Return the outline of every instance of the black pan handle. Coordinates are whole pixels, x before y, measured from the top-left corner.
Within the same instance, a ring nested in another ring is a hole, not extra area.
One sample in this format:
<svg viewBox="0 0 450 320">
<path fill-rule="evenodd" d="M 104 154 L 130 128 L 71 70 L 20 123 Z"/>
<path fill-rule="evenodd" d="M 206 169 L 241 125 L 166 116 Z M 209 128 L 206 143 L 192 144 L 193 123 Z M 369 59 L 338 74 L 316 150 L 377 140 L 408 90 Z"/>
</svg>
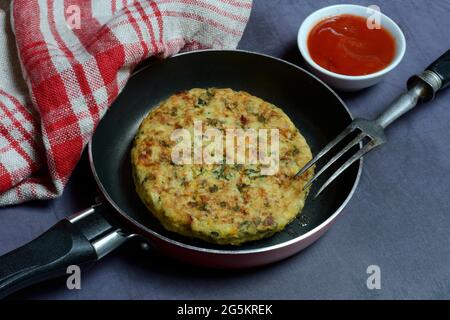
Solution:
<svg viewBox="0 0 450 320">
<path fill-rule="evenodd" d="M 87 238 L 79 231 L 77 227 L 67 220 L 62 220 L 55 225 L 49 230 L 36 239 L 25 245 L 1 257 L 0 258 L 0 297 L 7 296 L 13 292 L 38 282 L 65 275 L 68 266 L 77 264 L 80 268 L 89 266 L 98 259 L 94 248 Z"/>
<path fill-rule="evenodd" d="M 450 50 L 446 52 L 428 67 L 427 70 L 434 72 L 441 80 L 442 82 L 441 89 L 445 88 L 450 85 Z"/>
<path fill-rule="evenodd" d="M 126 239 L 115 229 L 92 207 L 77 214 L 67 219 L 61 220 L 45 233 L 27 244 L 15 250 L 0 257 L 0 299 L 27 286 L 49 279 L 67 275 L 67 268 L 71 265 L 78 265 L 82 270 L 87 268 L 100 258 L 123 243 Z"/>
</svg>

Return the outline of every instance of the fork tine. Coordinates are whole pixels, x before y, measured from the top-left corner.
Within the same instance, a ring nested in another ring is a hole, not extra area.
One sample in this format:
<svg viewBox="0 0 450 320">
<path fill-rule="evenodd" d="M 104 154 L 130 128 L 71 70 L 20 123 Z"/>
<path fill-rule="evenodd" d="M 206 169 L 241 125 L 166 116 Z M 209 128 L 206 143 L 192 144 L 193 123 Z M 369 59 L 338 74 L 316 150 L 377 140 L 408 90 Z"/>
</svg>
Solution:
<svg viewBox="0 0 450 320">
<path fill-rule="evenodd" d="M 354 130 L 354 128 L 350 126 L 349 126 L 343 130 L 336 138 L 329 143 L 311 160 L 298 172 L 297 173 L 294 177 L 298 177 L 304 173 L 319 160 L 334 147 L 341 141 L 350 133 Z"/>
<path fill-rule="evenodd" d="M 362 132 L 361 132 L 349 143 L 338 153 L 325 164 L 307 183 L 304 187 L 304 189 L 308 188 L 317 178 L 334 163 L 343 155 L 356 145 L 366 137 L 366 133 Z"/>
<path fill-rule="evenodd" d="M 358 160 L 367 153 L 377 146 L 379 144 L 374 140 L 372 140 L 365 145 L 349 159 L 337 170 L 333 174 L 323 185 L 316 194 L 314 198 L 315 198 L 319 195 L 327 188 L 330 183 L 334 181 L 337 177 L 351 165 L 356 161 Z"/>
</svg>

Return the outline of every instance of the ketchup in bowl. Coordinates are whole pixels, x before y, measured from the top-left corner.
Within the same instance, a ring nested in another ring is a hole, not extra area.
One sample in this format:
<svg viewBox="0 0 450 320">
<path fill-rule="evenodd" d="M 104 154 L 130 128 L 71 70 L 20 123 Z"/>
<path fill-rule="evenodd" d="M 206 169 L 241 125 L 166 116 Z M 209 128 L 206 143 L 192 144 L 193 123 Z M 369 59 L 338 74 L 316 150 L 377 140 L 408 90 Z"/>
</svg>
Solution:
<svg viewBox="0 0 450 320">
<path fill-rule="evenodd" d="M 311 58 L 319 65 L 324 68 L 335 73 L 352 76 L 359 76 L 371 74 L 381 70 L 388 66 L 394 59 L 396 52 L 396 43 L 394 37 L 385 28 L 375 29 L 369 29 L 367 25 L 366 18 L 353 15 L 344 14 L 328 18 L 321 21 L 313 28 L 309 34 L 307 44 Z"/>
</svg>

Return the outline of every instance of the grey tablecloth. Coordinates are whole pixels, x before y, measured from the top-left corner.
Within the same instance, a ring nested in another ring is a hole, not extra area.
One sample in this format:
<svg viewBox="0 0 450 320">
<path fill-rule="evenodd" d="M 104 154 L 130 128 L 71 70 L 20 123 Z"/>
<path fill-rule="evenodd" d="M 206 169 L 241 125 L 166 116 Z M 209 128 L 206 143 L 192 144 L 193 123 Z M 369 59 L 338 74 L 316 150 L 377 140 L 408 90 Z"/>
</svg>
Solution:
<svg viewBox="0 0 450 320">
<path fill-rule="evenodd" d="M 279 263 L 258 269 L 231 272 L 206 270 L 181 265 L 153 252 L 143 252 L 134 244 L 127 245 L 98 263 L 96 267 L 82 275 L 82 290 L 67 291 L 64 279 L 36 286 L 13 296 L 20 298 L 94 299 L 101 298 L 116 299 L 202 298 L 206 299 L 279 298 L 297 299 L 336 298 L 374 299 L 385 298 L 450 298 L 450 145 L 447 140 L 450 136 L 450 90 L 439 95 L 433 103 L 415 110 L 388 129 L 389 143 L 366 158 L 362 179 L 356 194 L 335 226 L 318 242 L 300 254 Z M 378 4 L 384 12 L 396 20 L 406 34 L 408 48 L 404 61 L 384 82 L 375 87 L 356 94 L 341 94 L 356 116 L 374 116 L 402 91 L 409 76 L 420 71 L 434 59 L 450 47 L 450 0 L 424 0 L 352 1 L 348 3 Z M 59 219 L 90 204 L 96 193 L 87 163 L 83 158 L 63 196 L 55 201 L 35 203 L 0 209 L 0 255 L 30 240 L 44 231 Z M 270 54 L 303 65 L 296 47 L 296 33 L 301 22 L 310 13 L 318 8 L 339 2 L 331 0 L 255 0 L 252 16 L 239 48 Z M 368 265 L 378 265 L 381 270 L 381 290 L 369 290 L 366 285 Z"/>
</svg>

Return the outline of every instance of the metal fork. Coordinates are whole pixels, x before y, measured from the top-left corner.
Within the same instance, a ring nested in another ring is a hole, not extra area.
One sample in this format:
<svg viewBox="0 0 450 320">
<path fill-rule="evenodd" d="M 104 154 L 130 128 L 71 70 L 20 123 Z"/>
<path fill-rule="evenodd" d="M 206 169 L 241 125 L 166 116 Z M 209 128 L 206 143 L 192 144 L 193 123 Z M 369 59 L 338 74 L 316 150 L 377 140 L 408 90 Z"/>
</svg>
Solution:
<svg viewBox="0 0 450 320">
<path fill-rule="evenodd" d="M 376 120 L 356 119 L 341 133 L 327 145 L 294 176 L 296 177 L 304 173 L 332 150 L 335 146 L 353 133 L 357 133 L 356 137 L 352 140 L 326 163 L 306 184 L 304 188 L 308 188 L 315 181 L 334 163 L 355 146 L 361 143 L 362 147 L 355 153 L 330 176 L 315 195 L 315 199 L 320 194 L 344 171 L 366 154 L 375 148 L 387 142 L 384 130 L 388 126 L 401 116 L 415 107 L 419 101 L 429 101 L 433 99 L 437 91 L 438 91 L 450 85 L 450 50 L 448 50 L 421 74 L 411 77 L 407 82 L 408 91 L 399 96 Z"/>
</svg>

